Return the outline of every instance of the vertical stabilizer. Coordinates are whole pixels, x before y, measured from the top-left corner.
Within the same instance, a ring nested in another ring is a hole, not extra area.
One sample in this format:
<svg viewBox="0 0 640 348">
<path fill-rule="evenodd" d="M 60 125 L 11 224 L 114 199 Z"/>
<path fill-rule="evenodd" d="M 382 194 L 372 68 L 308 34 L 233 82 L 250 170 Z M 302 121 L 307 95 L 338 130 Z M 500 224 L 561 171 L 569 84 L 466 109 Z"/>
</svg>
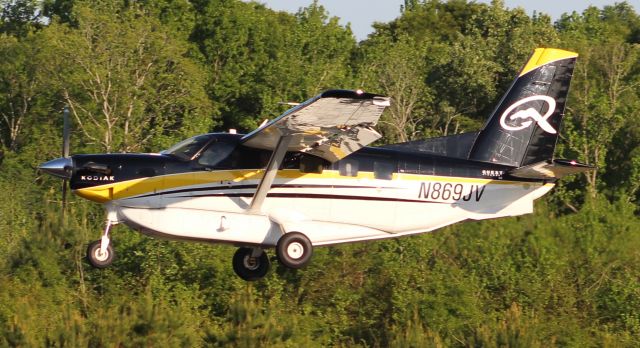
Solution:
<svg viewBox="0 0 640 348">
<path fill-rule="evenodd" d="M 469 159 L 518 167 L 546 160 L 552 158 L 561 124 L 577 53 L 551 48 L 537 48 L 531 57 L 500 101 L 477 138 L 470 152 Z"/>
</svg>

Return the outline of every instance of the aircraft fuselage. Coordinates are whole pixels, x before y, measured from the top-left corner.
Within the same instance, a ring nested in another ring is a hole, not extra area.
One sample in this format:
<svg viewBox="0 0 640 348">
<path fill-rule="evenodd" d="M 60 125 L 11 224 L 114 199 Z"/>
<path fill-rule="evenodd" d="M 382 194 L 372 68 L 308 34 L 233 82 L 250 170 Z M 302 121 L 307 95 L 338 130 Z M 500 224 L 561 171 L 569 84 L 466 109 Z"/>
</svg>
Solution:
<svg viewBox="0 0 640 348">
<path fill-rule="evenodd" d="M 195 156 L 188 159 L 171 154 L 120 154 L 74 155 L 70 186 L 77 195 L 103 204 L 116 215 L 118 220 L 144 233 L 157 237 L 273 247 L 282 234 L 297 230 L 307 235 L 314 245 L 324 245 L 397 236 L 425 232 L 467 219 L 482 219 L 531 213 L 534 199 L 547 192 L 554 184 L 509 177 L 505 166 L 397 149 L 366 147 L 335 163 L 298 152 L 287 153 L 261 211 L 256 213 L 247 211 L 271 151 L 252 149 L 239 144 L 240 134 L 211 134 L 202 136 L 201 148 L 188 150 Z"/>
</svg>

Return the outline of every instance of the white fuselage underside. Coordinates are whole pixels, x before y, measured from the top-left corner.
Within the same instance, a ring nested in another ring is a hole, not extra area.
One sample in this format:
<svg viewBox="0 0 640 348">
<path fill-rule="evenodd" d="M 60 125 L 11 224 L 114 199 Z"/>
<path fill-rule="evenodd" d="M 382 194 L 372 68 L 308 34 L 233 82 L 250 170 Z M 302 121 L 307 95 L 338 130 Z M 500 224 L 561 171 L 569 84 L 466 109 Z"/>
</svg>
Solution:
<svg viewBox="0 0 640 348">
<path fill-rule="evenodd" d="M 116 200 L 106 203 L 106 208 L 117 216 L 118 220 L 146 234 L 171 239 L 229 243 L 241 245 L 275 246 L 282 233 L 295 231 L 304 233 L 315 246 L 387 238 L 426 232 L 467 219 L 477 220 L 526 214 L 533 212 L 533 201 L 548 192 L 554 185 L 550 184 L 404 174 L 389 180 L 362 178 L 277 178 L 259 213 L 247 213 L 258 180 L 245 180 L 241 182 L 224 181 L 170 188 L 150 194 Z"/>
</svg>

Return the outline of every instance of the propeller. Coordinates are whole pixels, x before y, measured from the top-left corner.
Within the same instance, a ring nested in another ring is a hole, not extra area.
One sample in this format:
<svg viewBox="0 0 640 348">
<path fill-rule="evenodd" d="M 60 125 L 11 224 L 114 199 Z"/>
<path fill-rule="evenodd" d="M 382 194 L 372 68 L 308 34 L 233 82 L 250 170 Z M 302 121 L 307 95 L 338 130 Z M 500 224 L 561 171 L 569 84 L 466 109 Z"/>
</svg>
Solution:
<svg viewBox="0 0 640 348">
<path fill-rule="evenodd" d="M 68 185 L 68 181 L 71 177 L 73 169 L 73 159 L 69 156 L 70 140 L 70 128 L 69 109 L 66 104 L 63 110 L 63 134 L 62 153 L 62 157 L 41 164 L 38 168 L 43 172 L 63 179 L 62 192 L 62 216 L 63 218 L 66 205 Z"/>
<path fill-rule="evenodd" d="M 63 111 L 63 133 L 62 154 L 63 158 L 69 158 L 70 138 L 70 128 L 69 113 L 69 109 L 68 105 L 65 105 Z M 62 185 L 62 213 L 63 215 L 66 207 L 68 179 L 64 178 Z"/>
</svg>

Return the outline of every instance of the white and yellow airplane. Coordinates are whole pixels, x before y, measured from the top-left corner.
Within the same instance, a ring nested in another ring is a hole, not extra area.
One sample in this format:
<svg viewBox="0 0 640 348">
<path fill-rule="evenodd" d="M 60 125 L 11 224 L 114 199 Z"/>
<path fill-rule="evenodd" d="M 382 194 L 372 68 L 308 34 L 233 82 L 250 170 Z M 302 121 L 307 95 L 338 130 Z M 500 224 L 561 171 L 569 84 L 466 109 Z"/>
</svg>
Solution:
<svg viewBox="0 0 640 348">
<path fill-rule="evenodd" d="M 43 164 L 40 170 L 69 180 L 71 189 L 79 196 L 103 204 L 107 213 L 107 222 L 101 239 L 89 244 L 87 259 L 95 267 L 108 267 L 115 258 L 109 229 L 120 222 L 150 236 L 180 240 L 233 244 L 239 247 L 233 258 L 233 269 L 244 280 L 256 280 L 265 276 L 271 266 L 265 249 L 275 248 L 278 260 L 288 268 L 301 268 L 309 262 L 314 247 L 344 243 L 392 238 L 426 232 L 467 219 L 477 220 L 532 213 L 534 200 L 547 193 L 561 176 L 593 169 L 587 165 L 553 157 L 577 53 L 540 47 L 533 54 L 499 103 L 481 131 L 378 147 L 366 147 L 381 136 L 372 128 L 390 102 L 389 98 L 360 91 L 333 90 L 325 92 L 292 108 L 276 119 L 248 134 L 215 133 L 199 135 L 181 142 L 159 154 L 105 154 L 77 155 L 56 159 Z"/>
</svg>

